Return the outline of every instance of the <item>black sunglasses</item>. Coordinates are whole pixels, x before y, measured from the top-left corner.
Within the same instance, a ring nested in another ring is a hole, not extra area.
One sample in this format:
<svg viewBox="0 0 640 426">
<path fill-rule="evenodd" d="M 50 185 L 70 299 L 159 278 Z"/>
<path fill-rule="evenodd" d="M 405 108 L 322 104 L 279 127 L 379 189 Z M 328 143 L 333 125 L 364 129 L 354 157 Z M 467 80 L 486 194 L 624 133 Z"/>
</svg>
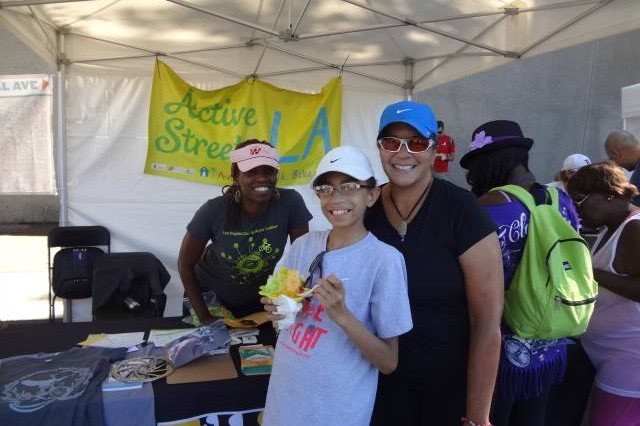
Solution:
<svg viewBox="0 0 640 426">
<path fill-rule="evenodd" d="M 304 283 L 304 288 L 309 288 L 312 282 L 314 273 L 318 268 L 320 272 L 320 277 L 322 277 L 322 262 L 324 255 L 327 251 L 323 251 L 316 255 L 311 263 L 308 270 L 309 274 Z"/>
</svg>

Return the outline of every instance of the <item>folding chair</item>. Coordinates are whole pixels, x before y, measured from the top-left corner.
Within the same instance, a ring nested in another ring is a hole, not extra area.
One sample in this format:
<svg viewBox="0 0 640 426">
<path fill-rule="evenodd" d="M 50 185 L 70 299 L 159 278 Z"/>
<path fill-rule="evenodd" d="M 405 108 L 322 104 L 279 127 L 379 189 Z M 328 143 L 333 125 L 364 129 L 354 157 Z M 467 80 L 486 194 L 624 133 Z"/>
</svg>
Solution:
<svg viewBox="0 0 640 426">
<path fill-rule="evenodd" d="M 55 320 L 55 301 L 56 297 L 68 299 L 86 298 L 91 296 L 93 269 L 93 261 L 104 253 L 103 246 L 110 254 L 111 246 L 110 232 L 104 226 L 67 226 L 53 228 L 48 235 L 49 298 L 49 320 Z M 52 258 L 52 248 L 61 248 L 58 252 Z M 70 308 L 68 319 L 72 322 L 72 314 Z"/>
</svg>

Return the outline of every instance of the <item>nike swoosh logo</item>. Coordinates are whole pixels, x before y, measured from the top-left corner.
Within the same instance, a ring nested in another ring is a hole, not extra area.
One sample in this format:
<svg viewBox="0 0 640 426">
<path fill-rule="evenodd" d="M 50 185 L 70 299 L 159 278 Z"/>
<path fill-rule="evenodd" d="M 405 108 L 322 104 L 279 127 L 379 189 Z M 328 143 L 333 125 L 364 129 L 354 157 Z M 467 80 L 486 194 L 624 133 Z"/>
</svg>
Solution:
<svg viewBox="0 0 640 426">
<path fill-rule="evenodd" d="M 407 111 L 411 111 L 411 109 L 398 109 L 397 112 L 397 114 L 400 114 Z"/>
<path fill-rule="evenodd" d="M 331 163 L 333 163 L 341 159 L 342 158 L 336 158 L 338 159 L 330 160 L 328 161 Z"/>
</svg>

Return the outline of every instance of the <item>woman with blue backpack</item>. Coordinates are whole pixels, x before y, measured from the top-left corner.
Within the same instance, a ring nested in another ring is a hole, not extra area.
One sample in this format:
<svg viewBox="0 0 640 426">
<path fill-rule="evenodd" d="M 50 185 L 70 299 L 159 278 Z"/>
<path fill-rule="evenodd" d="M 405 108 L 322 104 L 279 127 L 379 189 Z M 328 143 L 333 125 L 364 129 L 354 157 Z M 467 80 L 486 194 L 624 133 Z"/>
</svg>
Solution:
<svg viewBox="0 0 640 426">
<path fill-rule="evenodd" d="M 547 204 L 554 195 L 558 210 L 574 229 L 578 229 L 578 217 L 570 198 L 564 192 L 551 189 L 537 183 L 528 166 L 528 152 L 533 144 L 533 140 L 524 136 L 518 122 L 504 120 L 485 122 L 473 132 L 469 150 L 461 159 L 460 165 L 467 170 L 467 180 L 472 190 L 497 225 L 503 260 L 505 292 L 507 297 L 524 255 L 530 225 L 531 213 L 524 203 L 520 201 L 524 193 L 531 195 L 536 204 Z M 491 417 L 492 423 L 496 426 L 516 425 L 521 426 L 544 426 L 546 410 L 552 386 L 562 380 L 567 367 L 567 338 L 536 338 L 527 333 L 517 334 L 507 321 L 502 322 L 502 351 Z M 505 188 L 495 189 L 504 185 L 513 185 Z"/>
</svg>

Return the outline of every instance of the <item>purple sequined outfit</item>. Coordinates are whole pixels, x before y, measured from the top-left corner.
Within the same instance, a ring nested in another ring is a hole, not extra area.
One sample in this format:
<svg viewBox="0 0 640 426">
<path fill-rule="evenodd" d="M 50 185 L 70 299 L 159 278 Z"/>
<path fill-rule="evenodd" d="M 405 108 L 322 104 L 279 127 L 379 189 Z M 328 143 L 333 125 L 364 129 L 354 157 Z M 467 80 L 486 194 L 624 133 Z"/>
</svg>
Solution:
<svg viewBox="0 0 640 426">
<path fill-rule="evenodd" d="M 566 370 L 566 349 L 567 339 L 545 340 L 527 339 L 514 335 L 505 324 L 502 325 L 503 341 L 497 384 L 497 392 L 500 397 L 506 399 L 525 399 L 540 395 L 549 385 L 561 381 Z M 523 204 L 511 196 L 512 200 L 503 204 L 487 206 L 487 210 L 496 223 L 502 252 L 505 284 L 505 291 L 507 290 L 521 257 L 528 232 L 529 212 Z M 576 230 L 578 226 L 578 218 L 572 203 L 568 196 L 560 190 L 560 211 Z"/>
</svg>

